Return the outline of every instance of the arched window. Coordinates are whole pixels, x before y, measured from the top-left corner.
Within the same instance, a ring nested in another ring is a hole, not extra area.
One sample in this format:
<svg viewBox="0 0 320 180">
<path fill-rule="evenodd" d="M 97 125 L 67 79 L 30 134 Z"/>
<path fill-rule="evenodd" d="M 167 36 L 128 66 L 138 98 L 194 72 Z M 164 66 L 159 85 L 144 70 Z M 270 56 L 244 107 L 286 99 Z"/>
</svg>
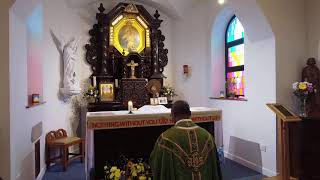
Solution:
<svg viewBox="0 0 320 180">
<path fill-rule="evenodd" d="M 225 53 L 226 75 L 225 73 L 226 79 L 226 93 L 227 97 L 237 96 L 237 97 L 246 95 L 244 93 L 244 29 L 241 23 L 237 17 L 233 16 L 228 24 L 226 32 L 225 45 L 226 43 Z"/>
</svg>

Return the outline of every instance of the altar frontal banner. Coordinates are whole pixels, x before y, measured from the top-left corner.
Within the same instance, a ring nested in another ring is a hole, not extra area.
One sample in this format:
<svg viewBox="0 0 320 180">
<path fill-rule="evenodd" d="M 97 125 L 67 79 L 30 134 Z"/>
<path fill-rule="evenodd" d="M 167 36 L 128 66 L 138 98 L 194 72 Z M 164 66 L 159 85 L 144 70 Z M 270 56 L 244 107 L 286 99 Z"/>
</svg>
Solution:
<svg viewBox="0 0 320 180">
<path fill-rule="evenodd" d="M 88 129 L 111 129 L 126 128 L 143 127 L 154 126 L 173 125 L 174 123 L 171 118 L 169 113 L 153 114 L 132 114 L 118 115 L 109 113 L 104 116 L 101 113 L 97 116 L 87 116 L 87 125 Z M 212 122 L 221 120 L 221 111 L 217 110 L 216 111 L 204 112 L 192 112 L 192 116 L 191 118 L 194 122 L 199 123 L 208 122 Z"/>
</svg>

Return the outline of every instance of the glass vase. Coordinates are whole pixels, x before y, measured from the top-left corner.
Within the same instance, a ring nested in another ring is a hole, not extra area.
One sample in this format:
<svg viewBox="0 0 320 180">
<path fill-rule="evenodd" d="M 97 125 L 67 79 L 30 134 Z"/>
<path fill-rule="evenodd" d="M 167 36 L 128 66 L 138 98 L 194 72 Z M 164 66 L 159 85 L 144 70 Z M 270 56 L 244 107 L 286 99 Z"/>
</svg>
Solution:
<svg viewBox="0 0 320 180">
<path fill-rule="evenodd" d="M 299 114 L 300 117 L 307 117 L 306 108 L 306 98 L 302 98 L 300 101 Z"/>
<path fill-rule="evenodd" d="M 173 101 L 173 95 L 168 95 L 167 98 L 169 104 L 171 104 Z"/>
</svg>

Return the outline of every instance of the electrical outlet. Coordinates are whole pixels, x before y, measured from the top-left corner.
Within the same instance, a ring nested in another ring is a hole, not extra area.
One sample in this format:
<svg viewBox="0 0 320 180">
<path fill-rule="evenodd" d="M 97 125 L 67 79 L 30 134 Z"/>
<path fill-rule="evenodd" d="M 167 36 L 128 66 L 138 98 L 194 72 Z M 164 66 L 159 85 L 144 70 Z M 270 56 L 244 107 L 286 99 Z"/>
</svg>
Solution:
<svg viewBox="0 0 320 180">
<path fill-rule="evenodd" d="M 266 145 L 260 145 L 260 150 L 264 152 L 268 151 L 267 150 L 267 149 Z"/>
</svg>

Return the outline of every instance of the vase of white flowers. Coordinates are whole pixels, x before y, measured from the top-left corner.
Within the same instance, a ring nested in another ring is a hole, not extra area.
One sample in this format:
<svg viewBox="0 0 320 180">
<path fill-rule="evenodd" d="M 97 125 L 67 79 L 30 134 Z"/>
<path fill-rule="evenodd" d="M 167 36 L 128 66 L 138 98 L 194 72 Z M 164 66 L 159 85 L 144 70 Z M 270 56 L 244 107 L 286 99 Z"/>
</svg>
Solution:
<svg viewBox="0 0 320 180">
<path fill-rule="evenodd" d="M 175 92 L 175 89 L 168 85 L 164 86 L 163 86 L 162 90 L 162 94 L 167 97 L 168 102 L 171 103 L 173 100 L 174 96 L 177 96 Z"/>
</svg>

